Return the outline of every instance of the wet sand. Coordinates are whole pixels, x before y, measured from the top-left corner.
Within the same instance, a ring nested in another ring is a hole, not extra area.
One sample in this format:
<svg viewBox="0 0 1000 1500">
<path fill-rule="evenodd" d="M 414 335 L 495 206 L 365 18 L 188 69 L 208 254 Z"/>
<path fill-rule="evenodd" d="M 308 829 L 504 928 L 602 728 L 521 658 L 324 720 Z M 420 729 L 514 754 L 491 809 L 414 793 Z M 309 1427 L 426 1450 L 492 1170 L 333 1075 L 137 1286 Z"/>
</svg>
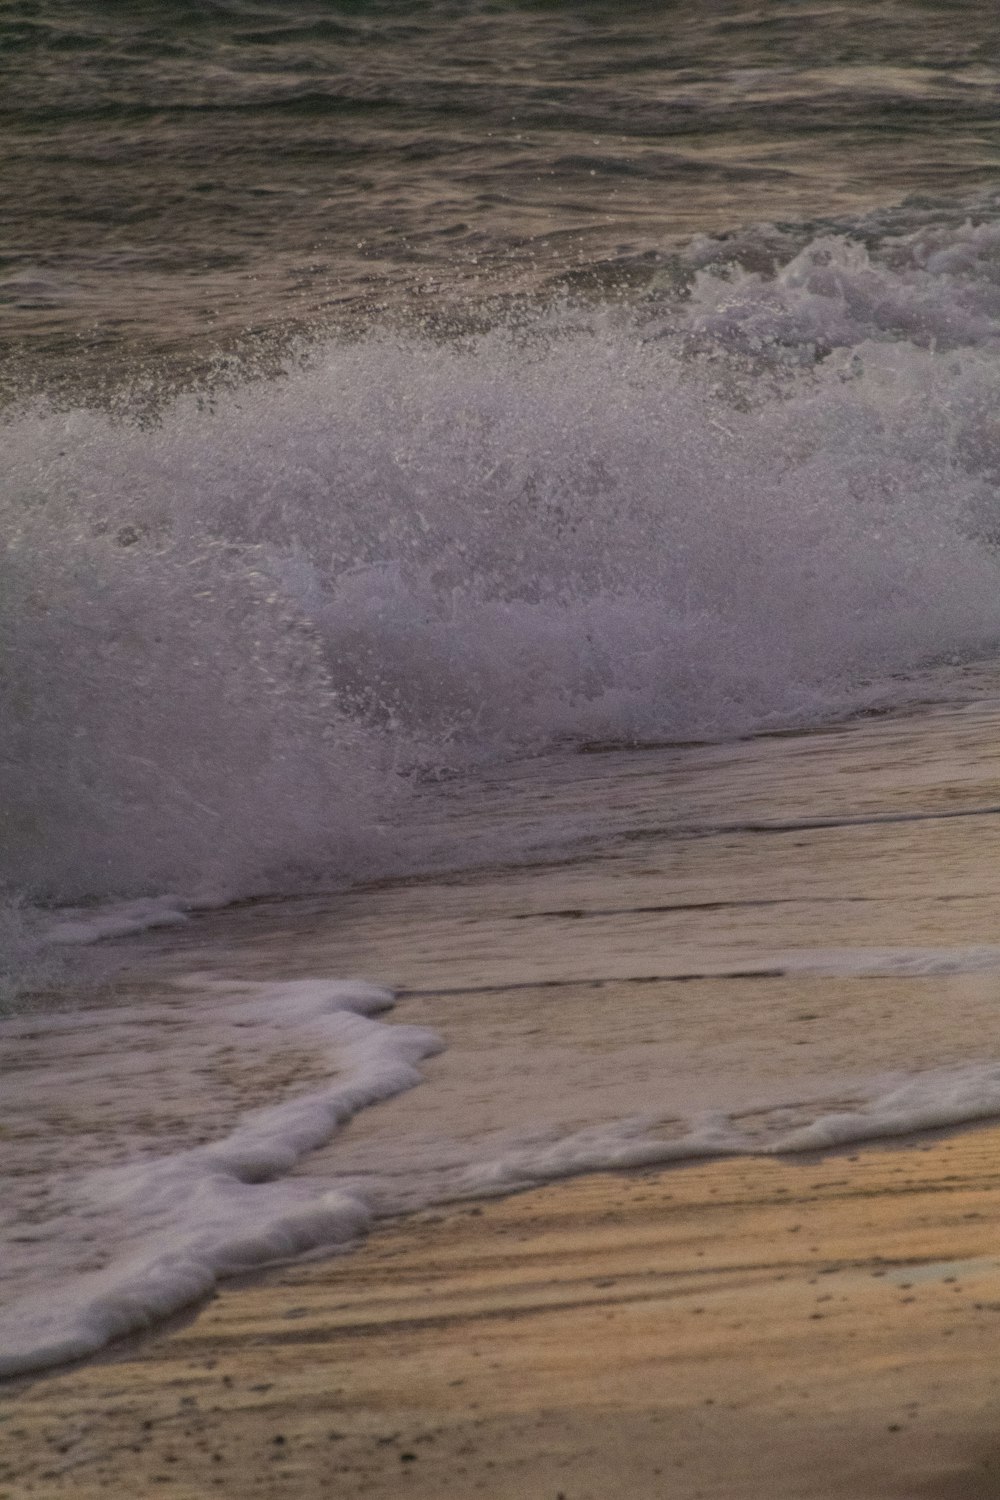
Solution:
<svg viewBox="0 0 1000 1500">
<path fill-rule="evenodd" d="M 597 1175 L 479 1205 L 458 1205 L 380 1228 L 355 1255 L 272 1273 L 254 1286 L 225 1288 L 188 1326 L 150 1336 L 125 1353 L 6 1392 L 0 1400 L 0 1495 L 229 1497 L 398 1496 L 602 1500 L 606 1497 L 837 1497 L 844 1500 L 985 1500 L 1000 1493 L 1000 1127 L 941 1139 L 812 1160 L 739 1159 L 642 1173 Z"/>
<path fill-rule="evenodd" d="M 820 1157 L 748 1157 L 587 1176 L 480 1203 L 462 1201 L 381 1224 L 355 1253 L 271 1272 L 249 1285 L 230 1284 L 185 1325 L 157 1331 L 82 1367 L 0 1389 L 0 1500 L 34 1497 L 397 1497 L 510 1500 L 812 1500 L 996 1500 L 1000 1481 L 1000 1125 Z M 558 1131 L 638 1109 L 653 1111 L 668 1141 L 673 1114 L 745 1095 L 842 1103 L 859 1074 L 997 1058 L 999 816 L 995 759 L 1000 707 L 994 694 L 981 705 L 730 747 L 576 757 L 452 799 L 451 822 L 483 848 L 514 818 L 540 830 L 537 863 L 371 887 L 325 901 L 240 908 L 140 942 L 121 999 L 131 1004 L 138 974 L 194 1006 L 197 990 L 169 987 L 192 972 L 246 980 L 363 973 L 401 988 L 395 1019 L 434 1027 L 448 1047 L 425 1065 L 426 1084 L 366 1112 L 295 1171 L 311 1179 L 386 1168 L 396 1193 L 434 1157 L 488 1151 L 512 1127 L 539 1122 Z M 593 836 L 570 860 L 545 858 L 544 818 L 574 819 Z M 36 1171 L 80 1134 L 71 1121 L 65 1144 L 36 1102 Z M 895 970 L 878 952 L 933 950 L 926 971 Z M 798 957 L 834 952 L 831 973 L 797 971 Z M 943 967 L 934 956 L 975 950 L 985 966 Z"/>
</svg>

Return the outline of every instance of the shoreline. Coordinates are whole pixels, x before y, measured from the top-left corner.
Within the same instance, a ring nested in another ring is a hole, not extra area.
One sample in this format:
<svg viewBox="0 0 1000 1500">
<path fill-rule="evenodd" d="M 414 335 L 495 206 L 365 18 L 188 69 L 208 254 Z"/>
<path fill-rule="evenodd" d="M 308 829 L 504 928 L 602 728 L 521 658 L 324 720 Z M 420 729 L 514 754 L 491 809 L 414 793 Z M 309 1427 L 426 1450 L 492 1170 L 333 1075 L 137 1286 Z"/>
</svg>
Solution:
<svg viewBox="0 0 1000 1500">
<path fill-rule="evenodd" d="M 354 1254 L 267 1271 L 248 1285 L 229 1284 L 181 1326 L 159 1329 L 82 1366 L 0 1389 L 0 1496 L 143 1494 L 302 1497 L 332 1493 L 430 1496 L 594 1500 L 619 1491 L 642 1497 L 775 1497 L 851 1500 L 986 1500 L 1000 1482 L 994 1412 L 1000 1396 L 993 1346 L 1000 1319 L 1000 1124 L 928 1141 L 879 1145 L 816 1159 L 747 1157 L 583 1177 L 485 1202 L 454 1204 L 379 1226 Z"/>
<path fill-rule="evenodd" d="M 223 1283 L 207 1301 L 78 1365 L 0 1386 L 0 1498 L 169 1494 L 279 1500 L 411 1494 L 426 1500 L 607 1500 L 759 1500 L 994 1500 L 1000 1489 L 993 1348 L 1000 1312 L 1000 1121 L 960 1116 L 948 1078 L 985 1064 L 993 1087 L 1000 950 L 995 946 L 1000 818 L 980 815 L 971 833 L 954 815 L 995 805 L 996 702 L 703 754 L 575 759 L 452 792 L 440 808 L 445 832 L 489 843 L 496 828 L 539 837 L 550 820 L 589 829 L 586 857 L 411 886 L 400 882 L 297 907 L 246 906 L 130 942 L 135 966 L 118 987 L 130 1046 L 155 1071 L 117 1092 L 115 1120 L 103 1116 L 104 1045 L 78 1112 L 41 1109 L 39 1089 L 60 1090 L 61 1053 L 24 1057 L 25 1188 L 77 1145 L 81 1122 L 131 1138 L 148 1127 L 150 1079 L 165 1075 L 164 1121 L 200 1119 L 232 1072 L 219 1129 L 255 1116 L 257 1071 L 273 1053 L 292 1086 L 316 1086 L 292 1029 L 238 1048 L 202 998 L 368 972 L 399 993 L 392 1021 L 442 1037 L 447 1048 L 421 1066 L 425 1082 L 363 1111 L 280 1179 L 308 1199 L 352 1178 L 372 1185 L 376 1224 L 353 1253 L 286 1264 Z M 859 1122 L 900 1076 L 930 1084 L 894 1109 L 899 1134 L 819 1135 L 794 1154 L 774 1149 L 824 1119 Z M 699 1120 L 721 1114 L 751 1151 L 663 1161 Z M 135 1319 L 156 1311 L 156 1284 Z M 178 1058 L 193 1072 L 177 1094 Z"/>
</svg>

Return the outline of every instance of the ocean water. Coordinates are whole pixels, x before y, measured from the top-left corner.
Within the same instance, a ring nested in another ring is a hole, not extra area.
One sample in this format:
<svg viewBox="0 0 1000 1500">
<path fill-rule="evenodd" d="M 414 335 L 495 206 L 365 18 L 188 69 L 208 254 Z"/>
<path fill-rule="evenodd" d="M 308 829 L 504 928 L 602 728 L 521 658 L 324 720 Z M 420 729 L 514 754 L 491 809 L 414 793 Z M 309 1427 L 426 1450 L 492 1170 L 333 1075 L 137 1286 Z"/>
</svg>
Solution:
<svg viewBox="0 0 1000 1500">
<path fill-rule="evenodd" d="M 356 1236 L 369 1216 L 402 1201 L 284 1176 L 356 1110 L 418 1081 L 415 1064 L 438 1045 L 428 1031 L 371 1019 L 377 991 L 333 974 L 183 979 L 180 998 L 94 999 L 129 946 L 86 946 L 256 897 L 282 898 L 567 851 L 597 830 L 600 793 L 537 821 L 438 817 L 444 796 L 560 765 L 588 746 L 713 745 L 934 701 L 962 704 L 995 660 L 1000 639 L 1000 198 L 995 27 L 986 11 L 955 4 L 649 4 L 253 3 L 249 0 L 157 0 L 126 16 L 81 0 L 10 1 L 0 18 L 0 113 L 7 233 L 0 254 L 0 847 L 5 1143 L 14 1167 L 5 1276 L 14 1309 L 0 1325 L 0 1369 L 12 1372 L 70 1357 L 202 1293 L 222 1271 Z M 996 1082 L 988 1070 L 932 1087 L 902 1076 L 845 1111 L 841 1135 L 986 1112 Z M 665 1159 L 612 1123 L 579 1105 L 576 1136 L 549 1122 L 548 1168 L 489 1172 L 457 1155 L 447 1192 L 616 1160 Z M 78 1123 L 110 1110 L 103 1134 L 63 1132 L 54 1164 L 43 1154 L 45 1078 L 64 1093 L 76 1077 Z M 241 1048 L 249 1060 L 274 1056 L 274 1097 L 218 1081 Z M 746 1147 L 731 1123 L 677 1129 L 678 1153 Z M 170 1129 L 136 1123 L 150 1094 L 173 1100 Z M 170 1042 L 150 1076 L 144 1058 L 153 1032 Z M 995 955 L 978 949 L 958 966 L 991 971 Z M 66 1073 L 86 1029 L 89 1063 Z"/>
</svg>

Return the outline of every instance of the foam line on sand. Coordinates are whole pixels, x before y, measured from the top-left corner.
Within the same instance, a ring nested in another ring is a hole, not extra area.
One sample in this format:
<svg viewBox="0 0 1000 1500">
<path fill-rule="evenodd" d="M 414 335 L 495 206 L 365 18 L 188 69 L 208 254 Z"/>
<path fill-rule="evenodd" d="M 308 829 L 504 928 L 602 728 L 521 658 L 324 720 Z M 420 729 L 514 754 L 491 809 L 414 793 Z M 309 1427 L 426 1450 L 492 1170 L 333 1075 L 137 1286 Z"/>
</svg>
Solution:
<svg viewBox="0 0 1000 1500">
<path fill-rule="evenodd" d="M 224 1290 L 189 1326 L 149 1336 L 140 1346 L 0 1396 L 5 1437 L 0 1472 L 13 1494 L 71 1495 L 86 1500 L 118 1493 L 311 1499 L 333 1493 L 443 1500 L 629 1496 L 642 1500 L 752 1500 L 986 1500 L 1000 1485 L 995 1347 L 1000 1311 L 1000 1129 L 992 1127 L 957 1137 L 816 1159 L 737 1159 L 639 1173 L 597 1175 L 480 1205 L 458 1205 L 377 1229 L 356 1257 L 273 1272 L 253 1286 Z"/>
</svg>

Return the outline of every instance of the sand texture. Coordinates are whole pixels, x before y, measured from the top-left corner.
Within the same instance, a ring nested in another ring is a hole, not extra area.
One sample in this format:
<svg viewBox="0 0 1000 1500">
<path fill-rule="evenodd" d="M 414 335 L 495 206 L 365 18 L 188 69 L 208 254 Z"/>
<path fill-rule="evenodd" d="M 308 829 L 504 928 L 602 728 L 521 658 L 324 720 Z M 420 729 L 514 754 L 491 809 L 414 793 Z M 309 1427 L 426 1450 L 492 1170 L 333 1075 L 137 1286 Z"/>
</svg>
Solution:
<svg viewBox="0 0 1000 1500">
<path fill-rule="evenodd" d="M 962 1133 L 819 1156 L 747 1157 L 585 1176 L 501 1198 L 457 1201 L 382 1223 L 354 1253 L 271 1272 L 251 1285 L 228 1285 L 185 1325 L 158 1331 L 93 1363 L 0 1392 L 0 1497 L 336 1497 L 413 1495 L 421 1500 L 646 1500 L 985 1500 L 1000 1493 L 1000 1127 L 977 1125 Z M 393 1020 L 432 1026 L 447 1049 L 422 1066 L 427 1083 L 364 1113 L 295 1171 L 318 1186 L 342 1173 L 384 1183 L 385 1203 L 455 1198 L 454 1161 L 516 1157 L 519 1130 L 565 1133 L 637 1110 L 668 1143 L 694 1109 L 728 1106 L 765 1146 L 797 1116 L 848 1107 L 863 1075 L 997 1061 L 1000 988 L 998 710 L 995 695 L 978 705 L 744 745 L 581 756 L 539 764 L 445 800 L 443 844 L 465 830 L 473 853 L 537 828 L 537 860 L 368 887 L 338 897 L 238 908 L 144 940 L 103 1005 L 135 1005 L 141 979 L 184 1035 L 200 998 L 190 974 L 254 981 L 358 973 L 401 990 Z M 26 1174 L 63 1149 L 58 1111 L 37 1110 Z M 586 830 L 570 858 L 545 853 L 548 817 Z M 88 1149 L 82 1124 L 70 1122 L 66 1148 Z M 549 1169 L 526 1147 L 525 1180 Z"/>
<path fill-rule="evenodd" d="M 135 1349 L 3 1397 L 0 1495 L 238 1497 L 398 1496 L 603 1500 L 607 1497 L 837 1497 L 846 1500 L 985 1500 L 1000 1493 L 1000 1130 L 992 1128 L 945 1140 L 815 1160 L 738 1160 L 632 1175 L 599 1175 L 481 1205 L 463 1205 L 383 1228 L 356 1255 L 273 1274 L 263 1285 L 226 1289 L 187 1327 L 152 1337 Z"/>
</svg>

